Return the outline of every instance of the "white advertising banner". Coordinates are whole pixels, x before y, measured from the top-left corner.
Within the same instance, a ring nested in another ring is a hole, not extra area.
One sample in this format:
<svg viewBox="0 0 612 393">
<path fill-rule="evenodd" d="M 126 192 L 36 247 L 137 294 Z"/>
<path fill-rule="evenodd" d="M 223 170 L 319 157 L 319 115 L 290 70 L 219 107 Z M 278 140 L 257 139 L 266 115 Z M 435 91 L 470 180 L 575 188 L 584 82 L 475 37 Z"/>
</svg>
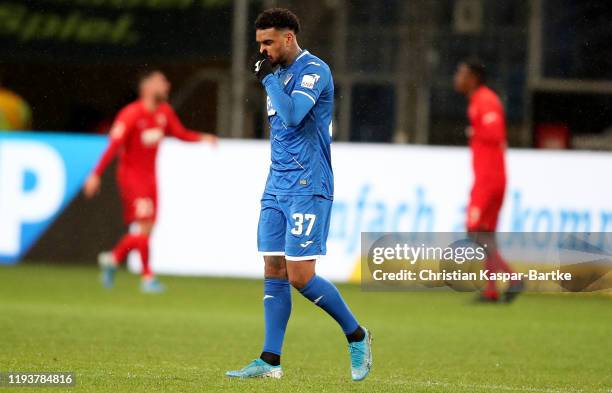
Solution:
<svg viewBox="0 0 612 393">
<path fill-rule="evenodd" d="M 153 237 L 151 254 L 154 271 L 167 274 L 261 277 L 263 272 L 262 257 L 257 254 L 256 240 L 259 205 L 268 170 L 270 155 L 269 142 L 222 140 L 217 148 L 202 144 L 188 144 L 173 140 L 163 141 L 158 160 L 159 197 L 160 203 L 158 221 Z M 469 151 L 463 148 L 334 143 L 332 147 L 332 159 L 335 178 L 335 196 L 328 242 L 328 255 L 318 263 L 318 273 L 337 281 L 347 281 L 357 276 L 361 232 L 408 231 L 463 231 L 465 210 L 472 179 Z M 608 180 L 612 165 L 612 154 L 588 152 L 561 152 L 525 150 L 508 150 L 507 165 L 509 183 L 498 230 L 510 232 L 612 231 L 612 183 Z"/>
</svg>

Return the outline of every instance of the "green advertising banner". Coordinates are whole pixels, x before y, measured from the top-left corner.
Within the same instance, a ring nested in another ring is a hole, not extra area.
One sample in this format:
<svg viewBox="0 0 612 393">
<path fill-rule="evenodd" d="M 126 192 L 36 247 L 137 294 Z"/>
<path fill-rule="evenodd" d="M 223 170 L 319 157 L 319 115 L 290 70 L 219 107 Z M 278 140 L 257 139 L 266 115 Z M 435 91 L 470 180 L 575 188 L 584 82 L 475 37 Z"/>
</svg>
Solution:
<svg viewBox="0 0 612 393">
<path fill-rule="evenodd" d="M 86 62 L 90 63 L 111 62 L 191 60 L 225 58 L 229 56 L 231 39 L 231 23 L 232 5 L 230 0 L 0 0 L 0 55 L 3 60 L 33 63 L 48 62 Z"/>
</svg>

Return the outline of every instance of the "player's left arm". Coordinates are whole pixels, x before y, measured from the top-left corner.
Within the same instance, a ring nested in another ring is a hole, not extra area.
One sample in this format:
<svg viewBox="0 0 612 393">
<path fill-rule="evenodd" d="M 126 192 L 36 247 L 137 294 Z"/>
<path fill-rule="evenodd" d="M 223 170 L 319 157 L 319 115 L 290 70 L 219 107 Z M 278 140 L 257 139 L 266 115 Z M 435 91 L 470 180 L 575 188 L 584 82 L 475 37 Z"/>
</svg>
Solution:
<svg viewBox="0 0 612 393">
<path fill-rule="evenodd" d="M 479 121 L 478 127 L 474 127 L 474 132 L 473 137 L 486 143 L 496 144 L 505 142 L 505 123 L 503 110 L 501 110 L 496 106 L 484 104 L 479 110 Z"/>
<path fill-rule="evenodd" d="M 271 74 L 265 77 L 262 82 L 271 101 L 274 108 L 285 124 L 289 126 L 296 126 L 301 123 L 304 118 L 316 103 L 328 82 L 330 77 L 328 70 L 318 63 L 312 62 L 307 65 L 297 77 L 296 88 L 289 94 L 285 94 L 281 81 Z"/>
<path fill-rule="evenodd" d="M 168 106 L 167 115 L 167 129 L 170 134 L 178 139 L 189 142 L 193 142 L 204 141 L 215 144 L 217 142 L 217 138 L 215 135 L 207 133 L 202 133 L 192 130 L 187 129 L 182 123 L 175 112 L 172 108 Z"/>
</svg>

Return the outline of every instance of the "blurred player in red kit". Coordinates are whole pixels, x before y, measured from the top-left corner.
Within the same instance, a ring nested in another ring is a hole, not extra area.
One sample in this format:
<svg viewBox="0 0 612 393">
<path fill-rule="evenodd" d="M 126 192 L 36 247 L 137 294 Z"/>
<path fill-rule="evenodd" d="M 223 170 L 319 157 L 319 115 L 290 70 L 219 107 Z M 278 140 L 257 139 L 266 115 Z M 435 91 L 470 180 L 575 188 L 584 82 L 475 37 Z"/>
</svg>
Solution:
<svg viewBox="0 0 612 393">
<path fill-rule="evenodd" d="M 163 287 L 155 278 L 149 266 L 149 238 L 155 222 L 157 206 L 156 159 L 159 145 L 164 136 L 173 136 L 181 140 L 191 142 L 206 141 L 214 144 L 217 140 L 216 136 L 192 131 L 183 126 L 172 107 L 167 102 L 170 89 L 170 83 L 162 72 L 156 70 L 143 73 L 139 79 L 139 99 L 129 104 L 119 112 L 110 130 L 110 143 L 96 167 L 85 183 L 83 191 L 87 198 L 91 198 L 99 191 L 101 184 L 100 178 L 105 169 L 118 153 L 117 181 L 123 206 L 124 220 L 132 229 L 129 233 L 123 236 L 111 252 L 100 253 L 98 261 L 102 269 L 102 282 L 105 287 L 112 287 L 117 266 L 124 260 L 130 251 L 135 250 L 139 252 L 142 264 L 142 280 L 141 289 L 145 292 L 163 292 Z"/>
<path fill-rule="evenodd" d="M 485 268 L 492 272 L 512 272 L 510 267 L 499 253 L 495 238 L 495 232 L 499 215 L 503 202 L 506 185 L 505 154 L 506 144 L 506 132 L 504 108 L 497 94 L 485 85 L 486 79 L 485 67 L 479 62 L 474 60 L 460 63 L 454 76 L 455 90 L 469 99 L 468 114 L 470 125 L 467 130 L 472 157 L 474 179 L 467 211 L 467 231 L 476 242 L 482 245 L 486 244 L 487 256 Z M 489 280 L 477 299 L 486 302 L 496 302 L 500 299 L 495 281 Z M 521 281 L 510 283 L 501 300 L 511 301 L 524 289 Z"/>
</svg>

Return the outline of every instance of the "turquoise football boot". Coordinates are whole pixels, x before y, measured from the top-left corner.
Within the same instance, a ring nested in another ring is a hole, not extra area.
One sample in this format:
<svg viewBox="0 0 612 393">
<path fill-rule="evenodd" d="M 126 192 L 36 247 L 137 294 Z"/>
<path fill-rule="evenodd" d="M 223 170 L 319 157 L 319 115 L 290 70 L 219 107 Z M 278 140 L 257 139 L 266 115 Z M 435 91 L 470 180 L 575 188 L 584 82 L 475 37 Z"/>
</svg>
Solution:
<svg viewBox="0 0 612 393">
<path fill-rule="evenodd" d="M 113 255 L 111 252 L 103 252 L 98 255 L 98 263 L 101 270 L 101 280 L 103 287 L 111 289 L 114 285 L 115 274 L 117 270 L 117 264 Z"/>
<path fill-rule="evenodd" d="M 281 366 L 273 366 L 260 359 L 255 359 L 249 364 L 245 367 L 240 370 L 231 371 L 227 371 L 225 375 L 229 377 L 238 378 L 270 378 L 279 379 L 282 377 L 283 373 Z"/>
<path fill-rule="evenodd" d="M 372 336 L 371 334 L 364 326 L 365 336 L 362 341 L 349 343 L 349 348 L 351 368 L 351 374 L 353 381 L 361 381 L 367 377 L 372 367 L 372 348 L 371 350 Z"/>
<path fill-rule="evenodd" d="M 158 279 L 153 277 L 151 278 L 144 278 L 141 282 L 141 291 L 144 293 L 161 293 L 165 292 L 166 288 L 157 280 Z"/>
</svg>

